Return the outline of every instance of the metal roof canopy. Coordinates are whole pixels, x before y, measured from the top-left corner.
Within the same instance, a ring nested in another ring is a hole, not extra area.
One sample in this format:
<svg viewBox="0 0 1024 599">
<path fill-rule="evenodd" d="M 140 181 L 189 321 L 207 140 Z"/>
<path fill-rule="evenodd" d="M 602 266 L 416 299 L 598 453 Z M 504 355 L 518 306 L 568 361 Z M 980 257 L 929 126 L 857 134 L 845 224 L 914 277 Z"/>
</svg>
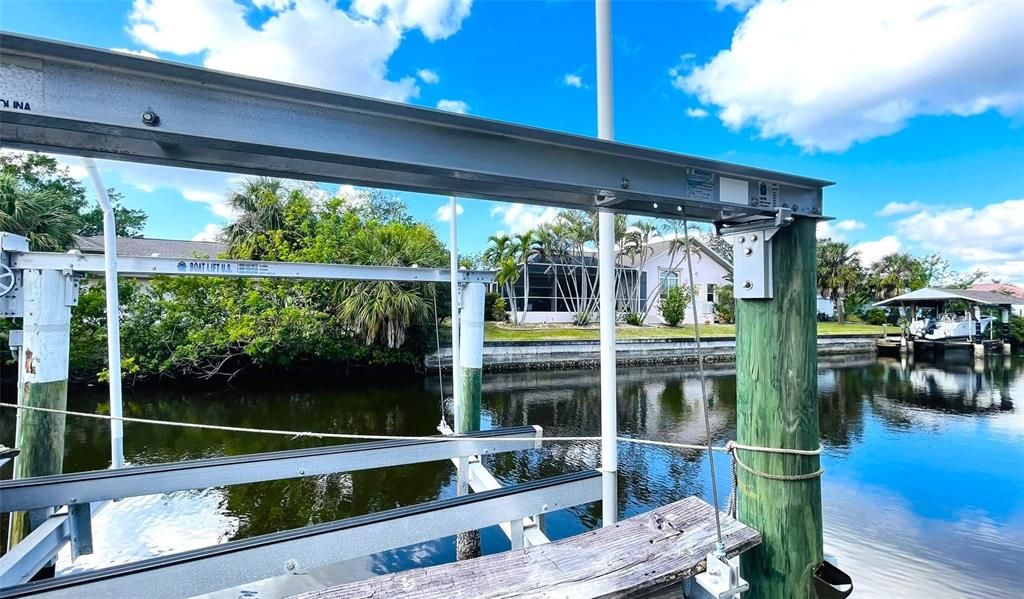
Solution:
<svg viewBox="0 0 1024 599">
<path fill-rule="evenodd" d="M 821 217 L 822 189 L 832 182 L 585 137 L 312 88 L 286 84 L 5 32 L 0 37 L 0 141 L 8 147 L 180 167 L 235 172 L 589 210 L 599 209 L 646 216 L 678 218 L 684 208 L 690 220 L 738 222 L 787 208 L 797 215 Z"/>
<path fill-rule="evenodd" d="M 953 301 L 965 301 L 972 304 L 987 305 L 1010 306 L 1015 299 L 1011 296 L 988 292 L 959 289 L 937 288 L 923 288 L 875 303 L 874 306 L 937 304 Z"/>
</svg>

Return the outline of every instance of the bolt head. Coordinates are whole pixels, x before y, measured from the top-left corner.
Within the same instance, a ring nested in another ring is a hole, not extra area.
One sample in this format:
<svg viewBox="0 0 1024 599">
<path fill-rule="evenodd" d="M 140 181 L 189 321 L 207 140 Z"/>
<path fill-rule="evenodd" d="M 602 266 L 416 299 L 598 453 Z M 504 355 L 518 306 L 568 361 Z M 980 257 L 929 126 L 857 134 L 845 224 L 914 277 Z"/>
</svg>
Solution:
<svg viewBox="0 0 1024 599">
<path fill-rule="evenodd" d="M 753 285 L 751 281 L 747 280 L 749 281 L 745 281 L 743 285 L 744 289 L 752 289 Z"/>
<path fill-rule="evenodd" d="M 751 240 L 752 242 L 756 242 L 758 240 L 758 236 L 756 234 L 751 236 Z"/>
<path fill-rule="evenodd" d="M 155 112 L 148 110 L 142 113 L 142 121 L 144 125 L 151 126 L 155 126 L 159 124 L 160 120 L 159 116 Z"/>
<path fill-rule="evenodd" d="M 747 239 L 743 236 L 740 236 L 738 240 L 740 243 L 744 243 L 746 240 Z"/>
<path fill-rule="evenodd" d="M 744 255 L 748 256 L 752 255 L 753 251 L 753 249 L 748 247 L 749 248 L 745 248 L 744 253 Z"/>
<path fill-rule="evenodd" d="M 624 177 L 622 177 L 620 181 L 620 187 L 623 189 L 628 189 L 630 185 L 630 182 L 628 178 Z"/>
</svg>

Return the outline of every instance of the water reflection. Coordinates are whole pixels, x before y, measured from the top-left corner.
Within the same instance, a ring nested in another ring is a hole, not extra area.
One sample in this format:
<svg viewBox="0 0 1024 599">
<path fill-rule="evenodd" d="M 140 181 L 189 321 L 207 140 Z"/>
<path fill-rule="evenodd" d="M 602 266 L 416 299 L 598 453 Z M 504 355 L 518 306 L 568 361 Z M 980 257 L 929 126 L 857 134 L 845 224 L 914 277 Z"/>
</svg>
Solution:
<svg viewBox="0 0 1024 599">
<path fill-rule="evenodd" d="M 869 357 L 822 364 L 819 373 L 820 424 L 823 445 L 826 544 L 856 580 L 860 596 L 1010 596 L 1019 592 L 1024 551 L 1024 417 L 1018 405 L 1024 396 L 1024 358 L 947 366 Z M 97 554 L 74 563 L 61 559 L 63 573 L 368 513 L 454 495 L 453 467 L 444 462 L 132 499 L 112 505 L 97 524 Z M 342 389 L 224 391 L 206 394 L 179 391 L 139 392 L 126 401 L 126 412 L 134 416 L 252 427 L 395 434 L 433 434 L 439 415 L 437 379 L 412 378 L 381 383 L 351 381 Z M 486 426 L 541 425 L 547 435 L 593 435 L 599 433 L 599 374 L 595 371 L 486 374 L 483 418 Z M 704 443 L 704 418 L 699 381 L 693 372 L 676 367 L 620 369 L 618 418 L 623 435 L 690 443 Z M 710 480 L 705 453 L 626 444 L 620 447 L 619 503 L 623 515 L 632 515 L 690 495 L 710 496 Z M 126 457 L 135 464 L 323 445 L 328 441 L 127 424 Z M 284 579 L 246 586 L 246 590 L 270 597 L 383 572 L 450 561 L 454 556 L 454 539 L 443 539 Z M 559 443 L 543 449 L 490 456 L 485 461 L 500 481 L 513 483 L 596 466 L 600 449 L 593 443 Z M 105 467 L 108 443 L 106 428 L 94 421 L 69 420 L 67 470 L 76 471 Z M 735 375 L 729 368 L 708 371 L 713 438 L 719 443 L 735 437 Z M 592 505 L 550 515 L 549 534 L 558 539 L 596 526 L 601 507 Z M 102 409 L 102 394 L 80 393 L 69 402 L 73 409 Z M 484 552 L 504 550 L 509 544 L 495 527 L 482 535 Z M 728 461 L 720 455 L 717 470 L 723 503 L 728 490 Z M 4 419 L 0 432 L 9 444 L 14 423 Z"/>
</svg>

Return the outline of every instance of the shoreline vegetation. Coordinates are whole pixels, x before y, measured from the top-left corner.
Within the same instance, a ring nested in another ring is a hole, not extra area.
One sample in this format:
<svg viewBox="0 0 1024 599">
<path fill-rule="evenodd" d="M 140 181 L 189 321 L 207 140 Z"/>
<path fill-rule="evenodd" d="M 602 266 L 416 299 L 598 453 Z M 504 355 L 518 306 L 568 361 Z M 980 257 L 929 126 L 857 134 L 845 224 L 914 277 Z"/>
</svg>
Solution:
<svg viewBox="0 0 1024 599">
<path fill-rule="evenodd" d="M 424 371 L 424 358 L 439 348 L 450 344 L 448 285 L 380 281 L 296 281 L 167 276 L 120 281 L 122 371 L 126 385 L 173 382 L 187 384 L 251 382 L 281 376 L 333 378 L 367 372 Z M 430 223 L 414 219 L 402 198 L 389 192 L 249 177 L 224 192 L 233 216 L 218 236 L 228 249 L 218 258 L 250 260 L 444 268 L 449 262 L 448 248 Z M 481 254 L 458 256 L 461 268 L 495 270 L 498 293 L 487 293 L 485 342 L 597 340 L 595 247 L 597 228 L 593 213 L 562 210 L 552 222 L 515 236 L 495 235 Z M 956 273 L 940 255 L 919 258 L 896 253 L 866 267 L 848 244 L 822 239 L 818 245 L 818 293 L 836 302 L 838 322 L 819 322 L 818 335 L 863 334 L 880 336 L 882 322 L 899 331 L 900 314 L 872 307 L 873 301 L 927 285 L 968 286 L 984 273 Z M 75 248 L 76 238 L 102 232 L 102 214 L 89 203 L 85 187 L 49 155 L 10 152 L 0 156 L 0 230 L 28 237 L 31 250 L 60 252 Z M 106 381 L 106 317 L 102 277 L 87 277 L 72 315 L 69 381 L 73 384 L 94 384 Z M 619 308 L 618 339 L 692 339 L 692 328 L 681 321 L 689 296 L 682 287 L 660 288 L 650 289 L 645 302 L 624 302 Z M 690 251 L 679 222 L 619 217 L 615 218 L 617 264 L 642 264 L 654 239 L 672 239 L 675 265 Z M 555 283 L 574 322 L 563 325 L 524 325 L 538 290 L 530 281 L 530 260 L 540 260 L 556 269 Z M 720 286 L 714 306 L 716 324 L 701 325 L 707 339 L 735 336 L 733 288 Z M 120 237 L 141 237 L 148 218 L 145 212 L 124 206 L 128 199 L 112 189 Z M 678 295 L 671 314 L 661 316 L 679 327 L 641 325 L 657 293 L 665 300 Z M 7 347 L 7 331 L 20 328 L 18 320 L 0 321 L 0 380 L 14 378 L 16 370 Z M 732 246 L 706 227 L 692 227 L 689 236 L 729 260 Z M 1010 330 L 1015 339 L 1024 339 L 1024 319 L 1015 317 Z M 623 280 L 627 297 L 641 297 L 635 281 Z"/>
</svg>

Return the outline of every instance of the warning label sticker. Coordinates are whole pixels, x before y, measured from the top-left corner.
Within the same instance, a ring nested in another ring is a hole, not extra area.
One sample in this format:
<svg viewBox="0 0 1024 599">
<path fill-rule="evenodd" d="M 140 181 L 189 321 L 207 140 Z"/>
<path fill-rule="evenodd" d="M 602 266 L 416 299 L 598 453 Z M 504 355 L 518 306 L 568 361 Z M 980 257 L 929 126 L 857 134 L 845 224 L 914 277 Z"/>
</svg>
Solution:
<svg viewBox="0 0 1024 599">
<path fill-rule="evenodd" d="M 688 168 L 686 177 L 684 194 L 687 199 L 702 201 L 713 201 L 714 197 L 715 172 L 709 170 L 694 168 Z"/>
</svg>

